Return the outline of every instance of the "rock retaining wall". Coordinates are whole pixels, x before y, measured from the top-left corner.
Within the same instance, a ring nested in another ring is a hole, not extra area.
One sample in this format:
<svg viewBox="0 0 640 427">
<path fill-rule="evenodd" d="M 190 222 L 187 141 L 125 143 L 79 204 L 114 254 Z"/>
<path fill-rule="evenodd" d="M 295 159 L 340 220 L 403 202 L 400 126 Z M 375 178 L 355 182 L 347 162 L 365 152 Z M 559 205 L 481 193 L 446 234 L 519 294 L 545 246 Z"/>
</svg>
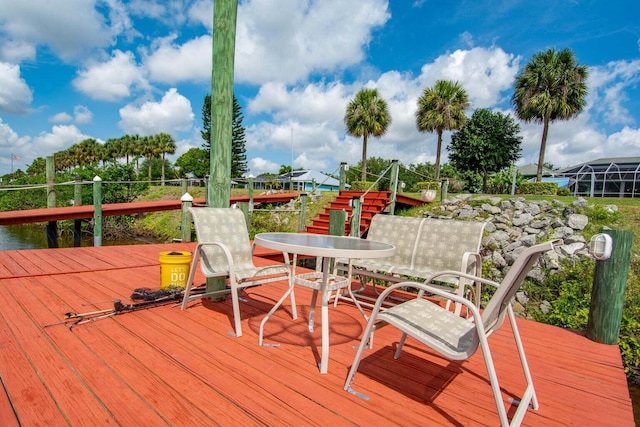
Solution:
<svg viewBox="0 0 640 427">
<path fill-rule="evenodd" d="M 548 201 L 544 200 L 532 201 L 520 197 L 506 200 L 496 197 L 465 195 L 458 195 L 447 199 L 439 206 L 424 214 L 431 217 L 487 221 L 482 251 L 483 259 L 490 262 L 492 271 L 486 271 L 487 263 L 484 263 L 484 275 L 500 281 L 518 256 L 525 248 L 544 241 L 559 239 L 556 250 L 542 255 L 539 261 L 527 276 L 541 283 L 545 277 L 545 272 L 552 272 L 559 269 L 561 260 L 568 257 L 588 257 L 588 242 L 582 232 L 588 224 L 589 218 L 583 213 L 587 205 L 587 201 L 580 197 L 570 205 L 558 200 Z M 603 208 L 612 213 L 619 209 L 614 205 L 607 205 Z M 521 303 L 525 304 L 526 295 L 520 293 L 517 298 Z"/>
</svg>

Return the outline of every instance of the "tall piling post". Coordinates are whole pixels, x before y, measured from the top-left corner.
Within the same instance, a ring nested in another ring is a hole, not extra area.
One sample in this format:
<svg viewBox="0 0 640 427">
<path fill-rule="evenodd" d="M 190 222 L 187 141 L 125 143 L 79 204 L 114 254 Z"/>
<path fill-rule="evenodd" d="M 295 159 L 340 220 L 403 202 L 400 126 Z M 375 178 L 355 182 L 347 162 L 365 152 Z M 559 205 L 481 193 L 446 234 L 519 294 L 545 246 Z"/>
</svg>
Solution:
<svg viewBox="0 0 640 427">
<path fill-rule="evenodd" d="M 606 344 L 615 344 L 618 338 L 624 305 L 624 296 L 630 265 L 633 236 L 633 231 L 607 230 L 600 231 L 609 235 L 613 243 L 611 255 L 608 259 L 596 262 L 586 335 L 590 340 Z"/>
<path fill-rule="evenodd" d="M 82 179 L 79 175 L 75 177 L 74 192 L 74 206 L 82 206 Z M 78 219 L 74 221 L 74 228 L 73 233 L 74 247 L 81 247 L 81 234 L 82 220 Z"/>
<path fill-rule="evenodd" d="M 102 246 L 102 227 L 103 223 L 102 206 L 102 181 L 99 176 L 95 176 L 93 180 L 93 192 L 94 214 L 93 221 L 94 219 L 94 246 L 98 247 Z"/>
<path fill-rule="evenodd" d="M 232 130 L 234 62 L 237 12 L 238 0 L 215 0 L 213 16 L 212 72 L 211 105 L 211 136 L 210 175 L 207 190 L 209 207 L 228 207 L 230 199 L 231 175 L 231 152 Z M 224 277 L 207 278 L 207 292 L 219 291 L 226 289 L 226 281 Z M 224 296 L 211 298 L 215 300 L 223 300 Z"/>
<path fill-rule="evenodd" d="M 45 160 L 46 176 L 47 202 L 47 208 L 55 208 L 57 203 L 56 199 L 55 180 L 55 165 L 54 156 L 47 156 Z M 46 232 L 48 247 L 51 248 L 58 248 L 58 242 L 57 221 L 48 221 L 46 228 Z"/>
</svg>

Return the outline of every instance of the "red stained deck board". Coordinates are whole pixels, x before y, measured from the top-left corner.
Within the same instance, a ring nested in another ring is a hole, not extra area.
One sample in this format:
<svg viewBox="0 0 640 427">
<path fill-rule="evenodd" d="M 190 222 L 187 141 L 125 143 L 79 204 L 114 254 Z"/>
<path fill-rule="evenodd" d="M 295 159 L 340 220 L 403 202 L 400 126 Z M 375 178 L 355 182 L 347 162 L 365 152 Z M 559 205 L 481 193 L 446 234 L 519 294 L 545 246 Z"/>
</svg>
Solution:
<svg viewBox="0 0 640 427">
<path fill-rule="evenodd" d="M 331 332 L 329 375 L 318 373 L 320 344 L 319 309 L 314 335 L 307 331 L 310 291 L 296 287 L 299 319 L 291 320 L 289 302 L 266 324 L 265 337 L 267 343 L 280 343 L 280 347 L 258 347 L 257 332 L 263 316 L 285 289 L 285 283 L 249 289 L 241 308 L 244 337 L 236 338 L 227 333 L 233 329 L 230 299 L 217 303 L 192 302 L 186 311 L 168 304 L 82 325 L 71 331 L 60 325 L 43 328 L 44 324 L 60 322 L 67 311 L 81 312 L 113 307 L 113 298 L 127 300 L 134 287 L 159 287 L 160 276 L 158 254 L 162 251 L 195 249 L 195 243 L 53 250 L 5 251 L 0 258 L 0 375 L 8 397 L 0 402 L 0 410 L 13 402 L 22 425 L 70 425 L 118 423 L 125 425 L 240 425 L 367 425 L 497 425 L 497 416 L 481 353 L 462 363 L 446 361 L 410 339 L 398 361 L 392 358 L 400 334 L 391 327 L 376 331 L 373 350 L 367 350 L 353 387 L 370 395 L 369 402 L 344 392 L 342 388 L 365 322 L 351 304 L 344 302 L 330 308 Z M 524 426 L 589 425 L 635 425 L 618 347 L 596 344 L 577 333 L 529 321 L 517 320 L 542 408 L 526 412 Z M 524 383 L 509 325 L 489 338 L 505 399 L 522 393 Z M 3 268 L 5 257 L 12 269 Z M 20 276 L 7 277 L 12 270 Z M 78 394 L 77 408 L 72 394 Z M 40 264 L 31 261 L 40 255 Z M 269 262 L 256 258 L 256 264 Z M 196 284 L 204 279 L 198 274 Z"/>
</svg>

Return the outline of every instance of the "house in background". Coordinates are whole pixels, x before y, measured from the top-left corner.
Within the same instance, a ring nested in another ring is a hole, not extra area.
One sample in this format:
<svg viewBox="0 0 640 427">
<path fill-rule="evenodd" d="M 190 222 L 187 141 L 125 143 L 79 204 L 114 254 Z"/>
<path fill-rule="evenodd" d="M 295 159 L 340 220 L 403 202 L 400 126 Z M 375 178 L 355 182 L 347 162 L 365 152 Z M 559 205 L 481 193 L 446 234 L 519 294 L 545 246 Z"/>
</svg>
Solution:
<svg viewBox="0 0 640 427">
<path fill-rule="evenodd" d="M 537 177 L 537 170 L 538 164 L 531 163 L 523 166 L 517 167 L 517 172 L 521 175 L 526 179 L 535 178 Z M 542 176 L 545 177 L 549 176 L 553 177 L 556 172 L 543 166 Z"/>
<path fill-rule="evenodd" d="M 599 197 L 640 197 L 640 157 L 618 157 L 616 158 L 603 158 L 572 166 L 554 171 L 555 177 L 565 177 L 570 179 L 569 187 L 572 195 L 580 196 Z"/>
<path fill-rule="evenodd" d="M 542 177 L 542 182 L 553 182 L 558 184 L 558 188 L 569 188 L 570 183 L 570 179 L 565 177 L 561 177 L 557 176 L 558 171 L 549 169 L 543 166 Z M 537 178 L 537 164 L 531 163 L 517 168 L 518 173 L 523 176 L 526 180 L 533 181 Z"/>
<path fill-rule="evenodd" d="M 320 191 L 339 191 L 340 187 L 340 183 L 338 179 L 320 172 L 311 170 L 296 170 L 271 178 L 265 178 L 259 177 L 254 180 L 254 188 L 259 189 L 271 189 L 275 187 L 282 189 L 290 189 L 291 191 L 310 192 L 315 190 Z M 349 183 L 344 186 L 349 189 Z"/>
</svg>

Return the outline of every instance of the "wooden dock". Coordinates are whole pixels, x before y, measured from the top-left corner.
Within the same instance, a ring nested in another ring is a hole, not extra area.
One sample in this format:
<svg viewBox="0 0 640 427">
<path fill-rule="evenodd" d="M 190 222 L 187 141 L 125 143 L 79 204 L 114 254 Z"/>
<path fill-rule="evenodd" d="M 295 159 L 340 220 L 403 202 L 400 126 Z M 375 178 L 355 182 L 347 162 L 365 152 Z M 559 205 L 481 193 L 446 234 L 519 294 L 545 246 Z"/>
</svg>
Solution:
<svg viewBox="0 0 640 427">
<path fill-rule="evenodd" d="M 156 288 L 160 285 L 159 252 L 174 250 L 193 250 L 194 244 L 173 244 L 0 251 L 0 426 L 54 426 L 279 425 L 408 425 L 497 426 L 498 420 L 481 353 L 462 363 L 448 361 L 409 340 L 399 361 L 392 356 L 400 335 L 390 327 L 376 332 L 374 349 L 367 351 L 353 385 L 371 397 L 367 402 L 342 390 L 365 322 L 354 307 L 344 302 L 331 309 L 329 374 L 321 375 L 318 370 L 320 331 L 310 334 L 306 327 L 311 292 L 304 288 L 295 288 L 300 318 L 294 322 L 286 305 L 266 325 L 266 341 L 280 346 L 258 347 L 257 329 L 263 316 L 285 290 L 284 282 L 250 289 L 241 307 L 244 336 L 237 338 L 228 333 L 232 330 L 231 301 L 213 303 L 194 302 L 186 312 L 172 304 L 121 314 L 69 329 L 61 323 L 66 312 L 88 312 L 112 307 L 114 298 L 127 302 L 134 287 Z M 575 332 L 526 320 L 518 321 L 540 403 L 540 410 L 527 412 L 523 426 L 634 426 L 632 407 L 618 347 L 598 344 Z M 508 324 L 489 339 L 505 400 L 519 395 L 525 386 Z M 256 264 L 269 262 L 256 257 Z"/>
<path fill-rule="evenodd" d="M 0 212 L 0 226 L 19 224 L 66 220 L 92 219 L 94 215 L 94 205 L 73 206 Z M 153 201 L 106 204 L 102 205 L 102 216 L 130 215 L 170 210 L 180 210 L 182 206 L 181 200 L 159 200 Z M 287 202 L 299 196 L 299 193 L 279 193 L 259 195 L 254 196 L 253 200 L 255 204 L 262 203 L 280 203 Z M 234 196 L 230 198 L 230 204 L 242 202 L 249 202 L 249 196 Z M 195 199 L 194 204 L 204 204 L 206 199 Z"/>
</svg>

